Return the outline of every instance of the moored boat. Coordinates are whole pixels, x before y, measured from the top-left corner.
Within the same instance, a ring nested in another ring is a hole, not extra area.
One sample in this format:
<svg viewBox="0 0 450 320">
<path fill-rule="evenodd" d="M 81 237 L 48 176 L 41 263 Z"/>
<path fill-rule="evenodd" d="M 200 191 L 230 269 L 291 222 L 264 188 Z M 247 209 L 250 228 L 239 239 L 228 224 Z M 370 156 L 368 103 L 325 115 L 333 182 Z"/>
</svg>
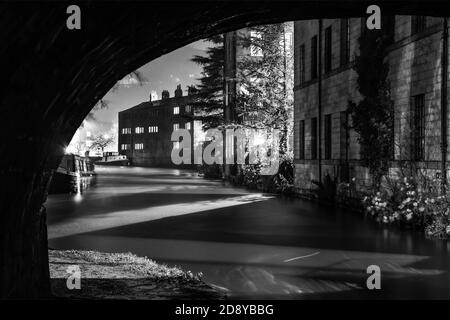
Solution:
<svg viewBox="0 0 450 320">
<path fill-rule="evenodd" d="M 58 168 L 54 171 L 49 189 L 49 193 L 75 193 L 80 192 L 92 183 L 92 179 L 95 175 L 95 167 L 89 158 L 71 154 L 64 155 Z"/>
<path fill-rule="evenodd" d="M 117 153 L 104 153 L 104 155 L 101 160 L 96 161 L 95 164 L 99 165 L 120 166 L 128 166 L 130 163 L 126 155 L 120 155 Z"/>
</svg>

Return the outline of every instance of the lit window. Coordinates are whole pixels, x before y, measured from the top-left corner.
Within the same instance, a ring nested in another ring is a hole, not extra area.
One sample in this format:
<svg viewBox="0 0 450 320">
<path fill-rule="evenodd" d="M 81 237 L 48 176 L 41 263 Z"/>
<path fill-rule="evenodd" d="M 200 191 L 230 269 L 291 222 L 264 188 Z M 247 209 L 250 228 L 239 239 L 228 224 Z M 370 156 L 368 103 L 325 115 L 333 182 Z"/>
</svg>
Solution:
<svg viewBox="0 0 450 320">
<path fill-rule="evenodd" d="M 142 150 L 143 148 L 143 143 L 139 143 L 135 144 L 135 150 Z"/>
<path fill-rule="evenodd" d="M 262 34 L 259 32 L 255 31 L 251 31 L 250 34 L 252 45 L 251 43 L 250 52 L 251 56 L 257 57 L 261 57 L 264 55 L 263 54 L 261 46 Z"/>
<path fill-rule="evenodd" d="M 292 32 L 286 32 L 285 35 L 285 43 L 288 48 L 293 46 L 293 41 Z"/>
<path fill-rule="evenodd" d="M 158 126 L 149 126 L 149 133 L 157 133 L 158 131 Z"/>
<path fill-rule="evenodd" d="M 179 107 L 174 107 L 173 110 L 173 114 L 179 114 Z"/>
<path fill-rule="evenodd" d="M 178 123 L 174 123 L 173 125 L 173 129 L 174 131 L 179 129 L 179 124 Z"/>
<path fill-rule="evenodd" d="M 121 150 L 129 150 L 130 149 L 130 145 L 128 144 L 122 144 L 121 146 Z"/>
<path fill-rule="evenodd" d="M 136 127 L 135 129 L 135 133 L 138 134 L 144 133 L 144 127 Z"/>
<path fill-rule="evenodd" d="M 185 124 L 185 128 L 188 130 L 192 129 L 191 128 L 191 123 L 189 122 Z"/>
<path fill-rule="evenodd" d="M 131 128 L 122 128 L 122 134 L 131 134 Z"/>
</svg>

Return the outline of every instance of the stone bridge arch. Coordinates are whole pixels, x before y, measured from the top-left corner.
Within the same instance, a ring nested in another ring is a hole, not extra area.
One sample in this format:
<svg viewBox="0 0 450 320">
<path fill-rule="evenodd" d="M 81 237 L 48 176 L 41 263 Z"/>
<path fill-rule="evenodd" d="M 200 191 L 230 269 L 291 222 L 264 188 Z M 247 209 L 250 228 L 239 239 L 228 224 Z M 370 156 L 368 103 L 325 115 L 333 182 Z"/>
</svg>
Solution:
<svg viewBox="0 0 450 320">
<path fill-rule="evenodd" d="M 64 3 L 50 1 L 21 3 L 0 2 L 0 54 L 2 76 L 0 82 L 0 112 L 2 121 L 0 129 L 0 297 L 41 297 L 49 294 L 49 280 L 46 225 L 44 204 L 49 179 L 73 134 L 97 101 L 106 94 L 113 85 L 127 74 L 153 59 L 196 40 L 212 35 L 252 25 L 304 19 L 364 16 L 368 5 L 379 4 L 383 14 L 413 14 L 441 16 L 450 14 L 445 0 L 414 2 L 400 0 L 368 1 L 297 0 L 264 2 L 252 1 L 143 2 L 75 1 Z M 66 7 L 77 3 L 81 9 L 81 30 L 67 30 L 66 25 Z"/>
</svg>

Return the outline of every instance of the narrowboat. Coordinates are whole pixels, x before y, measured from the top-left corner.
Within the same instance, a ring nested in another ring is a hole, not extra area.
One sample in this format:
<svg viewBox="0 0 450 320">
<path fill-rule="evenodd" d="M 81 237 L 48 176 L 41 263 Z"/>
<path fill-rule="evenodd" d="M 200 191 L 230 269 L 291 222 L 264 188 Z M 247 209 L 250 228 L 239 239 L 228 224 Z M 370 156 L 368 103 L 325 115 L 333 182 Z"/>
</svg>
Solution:
<svg viewBox="0 0 450 320">
<path fill-rule="evenodd" d="M 92 184 L 95 176 L 95 166 L 88 157 L 83 157 L 72 154 L 65 154 L 60 164 L 53 174 L 49 190 L 49 193 L 79 193 Z"/>
</svg>

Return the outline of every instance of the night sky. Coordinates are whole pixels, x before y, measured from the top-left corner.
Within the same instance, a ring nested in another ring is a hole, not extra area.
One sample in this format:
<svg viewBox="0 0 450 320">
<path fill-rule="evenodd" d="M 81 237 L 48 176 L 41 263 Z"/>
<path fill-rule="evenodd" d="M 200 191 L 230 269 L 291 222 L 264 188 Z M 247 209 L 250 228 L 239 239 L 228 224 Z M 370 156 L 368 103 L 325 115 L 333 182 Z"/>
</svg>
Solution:
<svg viewBox="0 0 450 320">
<path fill-rule="evenodd" d="M 184 94 L 187 94 L 187 85 L 196 84 L 201 72 L 201 67 L 189 60 L 195 55 L 203 55 L 206 48 L 209 44 L 203 41 L 198 41 L 160 57 L 150 62 L 138 69 L 146 81 L 141 86 L 128 78 L 119 82 L 118 90 L 110 91 L 104 98 L 108 103 L 108 108 L 96 111 L 94 114 L 94 120 L 86 120 L 83 127 L 78 130 L 73 139 L 71 145 L 76 140 L 83 139 L 88 131 L 92 135 L 97 135 L 98 133 L 116 135 L 117 131 L 118 112 L 129 108 L 148 100 L 152 91 L 156 93 L 160 100 L 162 90 L 169 90 L 171 98 L 174 94 L 177 84 L 181 84 Z M 117 142 L 107 149 L 110 151 L 117 151 Z"/>
</svg>

